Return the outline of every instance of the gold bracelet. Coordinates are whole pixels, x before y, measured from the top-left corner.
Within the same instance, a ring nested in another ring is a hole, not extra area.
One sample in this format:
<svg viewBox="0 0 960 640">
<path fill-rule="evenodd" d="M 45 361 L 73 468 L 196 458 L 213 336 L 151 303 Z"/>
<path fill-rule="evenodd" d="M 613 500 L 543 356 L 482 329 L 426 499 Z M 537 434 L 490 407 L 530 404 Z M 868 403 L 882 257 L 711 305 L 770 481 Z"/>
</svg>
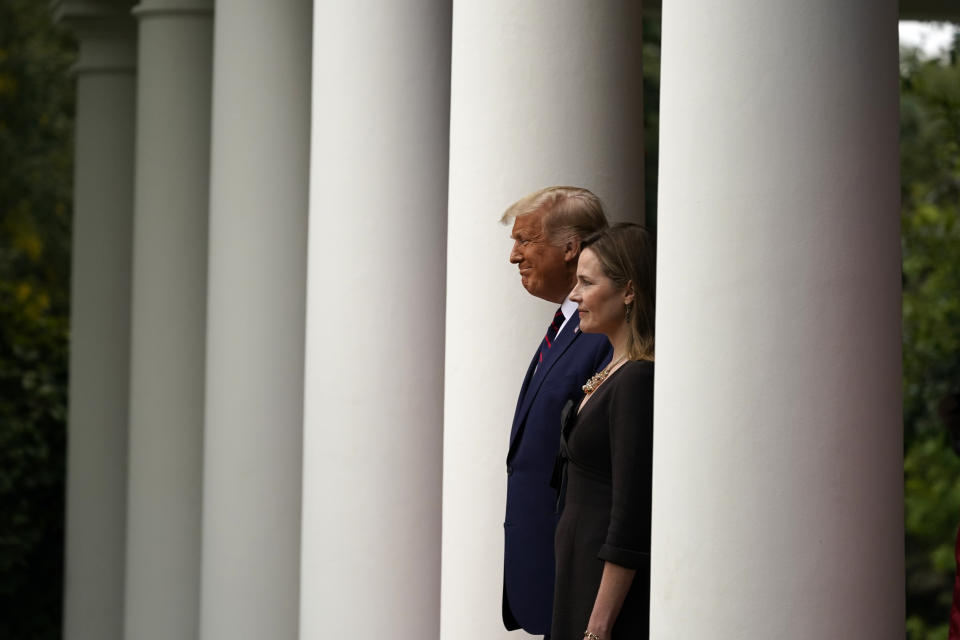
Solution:
<svg viewBox="0 0 960 640">
<path fill-rule="evenodd" d="M 603 639 L 599 636 L 587 630 L 587 631 L 584 632 L 583 637 L 589 640 L 601 640 Z"/>
</svg>

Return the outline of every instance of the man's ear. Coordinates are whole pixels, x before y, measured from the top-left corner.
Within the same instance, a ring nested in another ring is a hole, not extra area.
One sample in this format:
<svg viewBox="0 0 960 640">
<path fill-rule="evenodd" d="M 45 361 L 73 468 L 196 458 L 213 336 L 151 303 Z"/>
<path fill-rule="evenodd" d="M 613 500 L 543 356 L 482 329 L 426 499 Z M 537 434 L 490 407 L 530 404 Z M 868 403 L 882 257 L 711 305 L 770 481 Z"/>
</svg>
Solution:
<svg viewBox="0 0 960 640">
<path fill-rule="evenodd" d="M 571 235 L 566 241 L 564 248 L 564 262 L 577 262 L 580 252 L 581 239 L 575 235 Z"/>
<path fill-rule="evenodd" d="M 635 301 L 635 293 L 632 281 L 628 281 L 627 285 L 625 286 L 624 297 L 624 304 L 629 304 Z"/>
</svg>

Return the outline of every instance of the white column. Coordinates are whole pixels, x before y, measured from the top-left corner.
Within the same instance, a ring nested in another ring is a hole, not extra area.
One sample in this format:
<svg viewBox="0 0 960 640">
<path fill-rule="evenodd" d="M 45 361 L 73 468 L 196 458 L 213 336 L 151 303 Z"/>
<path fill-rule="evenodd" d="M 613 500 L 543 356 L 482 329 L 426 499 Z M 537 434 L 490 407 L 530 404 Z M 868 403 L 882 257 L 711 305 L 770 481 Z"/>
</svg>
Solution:
<svg viewBox="0 0 960 640">
<path fill-rule="evenodd" d="M 309 143 L 311 2 L 307 0 L 217 2 L 215 32 L 211 173 L 202 564 L 200 637 L 206 640 L 296 640 L 298 628 L 305 291 Z"/>
<path fill-rule="evenodd" d="M 139 52 L 130 397 L 130 452 L 125 637 L 140 640 L 185 640 L 197 637 L 199 600 L 202 442 L 204 372 L 212 26 L 212 12 L 209 0 L 143 0 L 134 13 L 139 19 Z"/>
<path fill-rule="evenodd" d="M 306 361 L 301 606 L 301 638 L 312 640 L 342 635 L 358 638 L 424 639 L 437 636 L 439 619 L 440 535 L 446 205 L 448 152 L 450 5 L 448 0 L 386 0 L 344 3 L 319 3 L 314 7 L 312 125 Z"/>
<path fill-rule="evenodd" d="M 127 4 L 64 2 L 57 7 L 57 17 L 75 30 L 80 46 L 77 73 L 70 368 L 66 543 L 63 634 L 67 640 L 119 640 L 122 636 L 126 503 L 130 293 L 133 190 L 136 30 Z"/>
<path fill-rule="evenodd" d="M 717 639 L 904 638 L 900 334 L 897 3 L 893 0 L 727 2 L 671 0 L 664 3 L 659 208 L 658 354 L 655 406 L 651 637 L 660 640 L 709 636 Z"/>
<path fill-rule="evenodd" d="M 643 184 L 641 8 L 639 3 L 567 3 L 494 1 L 457 4 L 454 11 L 451 125 L 444 456 L 442 637 L 451 640 L 508 637 L 501 623 L 503 534 L 506 482 L 505 464 L 511 421 L 524 372 L 555 307 L 531 297 L 522 288 L 514 265 L 509 264 L 509 228 L 497 224 L 501 213 L 516 199 L 540 187 L 563 184 L 587 187 L 603 199 L 612 219 L 643 220 Z"/>
</svg>

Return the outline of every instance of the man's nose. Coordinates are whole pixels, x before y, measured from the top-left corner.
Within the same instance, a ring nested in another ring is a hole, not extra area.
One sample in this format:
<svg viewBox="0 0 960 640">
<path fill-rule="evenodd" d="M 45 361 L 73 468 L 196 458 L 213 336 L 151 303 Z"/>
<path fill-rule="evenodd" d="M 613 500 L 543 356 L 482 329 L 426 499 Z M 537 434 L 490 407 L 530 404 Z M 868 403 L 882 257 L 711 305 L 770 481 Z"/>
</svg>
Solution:
<svg viewBox="0 0 960 640">
<path fill-rule="evenodd" d="M 511 250 L 509 257 L 509 261 L 514 264 L 520 263 L 522 259 L 522 256 L 518 248 L 518 244 L 519 243 L 515 242 Z"/>
</svg>

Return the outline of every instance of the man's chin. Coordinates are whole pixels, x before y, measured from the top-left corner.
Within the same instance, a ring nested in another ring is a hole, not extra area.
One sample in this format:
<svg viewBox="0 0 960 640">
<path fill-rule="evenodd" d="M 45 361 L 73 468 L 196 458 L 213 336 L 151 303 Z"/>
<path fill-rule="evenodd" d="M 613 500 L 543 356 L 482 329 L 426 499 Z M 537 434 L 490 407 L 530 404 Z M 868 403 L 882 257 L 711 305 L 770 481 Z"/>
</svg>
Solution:
<svg viewBox="0 0 960 640">
<path fill-rule="evenodd" d="M 524 288 L 530 295 L 552 303 L 558 303 L 555 296 L 550 295 L 549 290 L 545 289 L 540 283 L 535 283 L 526 278 L 522 277 L 521 281 Z M 560 300 L 562 303 L 562 298 Z"/>
</svg>

